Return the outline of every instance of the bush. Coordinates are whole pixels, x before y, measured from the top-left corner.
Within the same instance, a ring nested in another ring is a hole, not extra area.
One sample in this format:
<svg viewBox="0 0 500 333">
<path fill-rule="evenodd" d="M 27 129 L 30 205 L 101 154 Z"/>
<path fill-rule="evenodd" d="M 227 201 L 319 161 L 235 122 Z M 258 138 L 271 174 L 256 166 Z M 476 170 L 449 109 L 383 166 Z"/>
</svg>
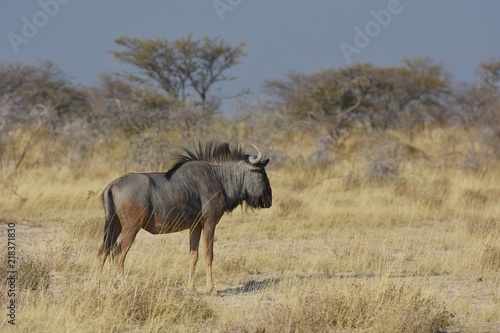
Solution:
<svg viewBox="0 0 500 333">
<path fill-rule="evenodd" d="M 500 248 L 495 246 L 491 246 L 489 245 L 484 248 L 484 249 L 481 255 L 481 266 L 483 270 L 487 270 L 498 271 L 500 270 Z"/>
<path fill-rule="evenodd" d="M 50 270 L 44 262 L 39 258 L 35 256 L 29 255 L 24 255 L 19 257 L 18 274 L 18 278 L 19 284 L 22 289 L 30 290 L 34 291 L 39 290 L 44 290 L 48 288 L 50 283 Z"/>
<path fill-rule="evenodd" d="M 388 283 L 380 286 L 358 283 L 352 283 L 342 286 L 335 290 L 305 290 L 299 296 L 272 307 L 265 307 L 261 309 L 260 320 L 244 327 L 244 331 L 298 332 L 350 331 L 399 332 L 419 333 L 424 332 L 442 332 L 452 325 L 453 315 L 445 309 L 441 303 L 424 295 L 417 289 L 405 284 Z M 227 327 L 226 332 L 233 331 L 239 327 Z"/>
<path fill-rule="evenodd" d="M 193 294 L 187 294 L 180 290 L 168 288 L 164 283 L 148 281 L 148 282 L 135 285 L 128 285 L 121 288 L 117 288 L 112 290 L 108 293 L 101 295 L 100 301 L 103 306 L 110 310 L 117 311 L 124 314 L 130 323 L 137 323 L 142 325 L 157 320 L 161 321 L 165 327 L 176 324 L 197 323 L 214 319 L 215 315 L 215 311 L 202 296 L 198 296 Z"/>
<path fill-rule="evenodd" d="M 500 231 L 500 224 L 497 218 L 489 218 L 485 219 L 478 217 L 472 217 L 466 221 L 466 226 L 467 232 L 471 235 L 476 235 L 482 237 L 486 236 L 492 233 Z"/>
</svg>

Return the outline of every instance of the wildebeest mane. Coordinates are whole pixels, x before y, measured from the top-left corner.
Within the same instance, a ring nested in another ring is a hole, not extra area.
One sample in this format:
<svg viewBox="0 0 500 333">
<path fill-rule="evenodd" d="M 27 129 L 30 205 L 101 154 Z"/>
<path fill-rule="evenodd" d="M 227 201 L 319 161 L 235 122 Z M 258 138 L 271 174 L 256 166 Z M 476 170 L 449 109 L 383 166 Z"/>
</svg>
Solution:
<svg viewBox="0 0 500 333">
<path fill-rule="evenodd" d="M 167 172 L 166 177 L 170 178 L 175 171 L 184 164 L 193 161 L 201 161 L 217 165 L 223 164 L 229 162 L 234 162 L 243 160 L 247 160 L 249 155 L 243 153 L 241 146 L 238 145 L 235 149 L 231 149 L 228 143 L 220 143 L 210 142 L 203 146 L 200 142 L 195 148 L 194 152 L 186 147 L 181 145 L 182 150 L 184 150 L 185 154 L 178 154 L 173 156 L 173 163 L 171 167 Z"/>
</svg>

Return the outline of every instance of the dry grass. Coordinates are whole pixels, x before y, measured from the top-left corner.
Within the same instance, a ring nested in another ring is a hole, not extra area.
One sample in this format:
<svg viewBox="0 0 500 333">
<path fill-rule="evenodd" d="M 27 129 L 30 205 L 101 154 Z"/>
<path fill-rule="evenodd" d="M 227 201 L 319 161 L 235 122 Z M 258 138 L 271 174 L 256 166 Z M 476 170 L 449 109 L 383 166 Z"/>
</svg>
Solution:
<svg viewBox="0 0 500 333">
<path fill-rule="evenodd" d="M 472 170 L 464 167 L 460 158 L 441 155 L 447 148 L 445 140 L 451 134 L 440 130 L 438 139 L 434 133 L 423 133 L 410 141 L 399 133 L 390 134 L 397 145 L 388 145 L 389 139 L 379 141 L 362 137 L 352 137 L 338 154 L 337 162 L 326 166 L 308 165 L 288 141 L 276 145 L 276 150 L 286 151 L 296 163 L 292 166 L 269 169 L 275 203 L 271 209 L 252 212 L 236 211 L 222 219 L 216 233 L 214 279 L 222 297 L 208 296 L 203 289 L 204 283 L 203 258 L 199 264 L 196 283 L 201 293 L 193 294 L 186 292 L 188 233 L 154 236 L 141 231 L 127 259 L 125 276 L 117 280 L 109 264 L 98 277 L 95 257 L 101 238 L 103 213 L 99 200 L 100 191 L 111 179 L 128 170 L 115 161 L 111 165 L 96 152 L 82 166 L 42 165 L 4 176 L 1 190 L 3 201 L 0 223 L 2 239 L 6 239 L 5 225 L 10 221 L 16 222 L 20 293 L 18 297 L 17 332 L 348 332 L 500 332 L 500 221 L 500 174 L 499 161 L 489 160 Z M 120 157 L 127 148 L 115 143 L 113 148 Z M 467 143 L 454 140 L 455 150 L 466 149 Z M 13 331 L 3 319 L 0 331 Z M 0 301 L 7 302 L 7 296 L 2 294 Z M 7 272 L 1 268 L 2 280 Z"/>
</svg>

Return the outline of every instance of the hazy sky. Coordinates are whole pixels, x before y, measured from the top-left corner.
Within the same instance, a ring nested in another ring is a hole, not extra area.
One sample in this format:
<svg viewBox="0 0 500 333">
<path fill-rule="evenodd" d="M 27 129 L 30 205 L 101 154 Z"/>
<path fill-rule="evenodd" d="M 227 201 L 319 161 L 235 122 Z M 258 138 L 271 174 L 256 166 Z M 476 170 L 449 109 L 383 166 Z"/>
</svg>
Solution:
<svg viewBox="0 0 500 333">
<path fill-rule="evenodd" d="M 323 0 L 308 1 L 288 0 L 207 0 L 203 1 L 173 0 L 169 1 L 151 0 L 140 1 L 134 0 L 42 0 L 36 1 L 0 0 L 0 60 L 31 63 L 46 59 L 53 60 L 79 84 L 87 85 L 96 83 L 99 72 L 113 72 L 125 70 L 127 66 L 116 62 L 108 52 L 117 48 L 113 41 L 120 36 L 145 38 L 149 37 L 180 38 L 192 33 L 194 37 L 217 36 L 234 45 L 244 41 L 248 55 L 231 72 L 238 80 L 219 86 L 224 95 L 230 95 L 248 87 L 253 93 L 249 98 L 253 100 L 263 97 L 260 87 L 264 79 L 282 78 L 289 71 L 309 73 L 322 69 L 347 66 L 351 63 L 368 62 L 382 66 L 398 65 L 404 57 L 429 56 L 444 64 L 453 75 L 454 80 L 474 82 L 476 68 L 479 62 L 500 56 L 500 0 L 442 0 L 327 1 Z"/>
</svg>

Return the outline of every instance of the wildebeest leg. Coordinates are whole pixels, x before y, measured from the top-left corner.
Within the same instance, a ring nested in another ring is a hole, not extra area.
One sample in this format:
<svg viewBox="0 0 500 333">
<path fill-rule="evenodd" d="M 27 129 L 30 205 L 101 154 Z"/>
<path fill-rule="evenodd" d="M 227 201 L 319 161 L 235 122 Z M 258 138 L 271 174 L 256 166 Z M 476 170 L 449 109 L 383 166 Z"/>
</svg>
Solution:
<svg viewBox="0 0 500 333">
<path fill-rule="evenodd" d="M 188 288 L 190 291 L 194 291 L 194 281 L 195 269 L 198 259 L 198 254 L 199 244 L 202 230 L 200 227 L 196 227 L 190 230 L 190 265 L 188 283 Z"/>
<path fill-rule="evenodd" d="M 122 239 L 117 250 L 115 262 L 117 266 L 117 270 L 120 276 L 124 271 L 124 261 L 127 254 L 130 249 L 135 238 L 141 227 L 141 224 L 135 221 L 129 223 L 123 227 L 122 234 Z"/>
<path fill-rule="evenodd" d="M 206 223 L 203 230 L 205 245 L 205 253 L 206 275 L 206 279 L 207 287 L 211 294 L 216 296 L 220 293 L 215 288 L 213 282 L 212 273 L 213 251 L 214 236 L 215 230 L 215 225 L 211 225 L 210 223 Z"/>
</svg>

